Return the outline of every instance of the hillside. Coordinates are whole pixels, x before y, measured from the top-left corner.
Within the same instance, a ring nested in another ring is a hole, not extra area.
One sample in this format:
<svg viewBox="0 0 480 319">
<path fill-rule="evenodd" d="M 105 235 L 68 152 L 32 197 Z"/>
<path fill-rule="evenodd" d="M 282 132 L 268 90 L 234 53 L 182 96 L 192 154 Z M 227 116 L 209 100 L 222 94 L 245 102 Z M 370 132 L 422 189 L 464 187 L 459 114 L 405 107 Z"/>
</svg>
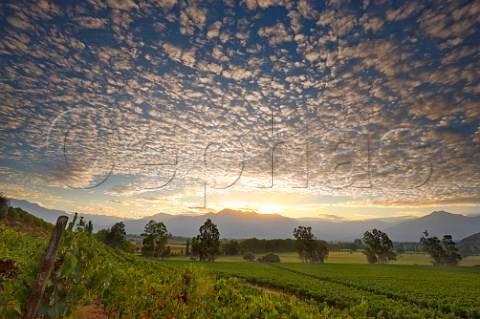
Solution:
<svg viewBox="0 0 480 319">
<path fill-rule="evenodd" d="M 33 233 L 37 234 L 41 237 L 46 237 L 53 228 L 53 225 L 29 213 L 21 208 L 9 206 L 11 207 L 8 207 L 5 215 L 0 216 L 0 223 L 2 223 L 9 227 L 14 229 L 22 233 Z"/>
<path fill-rule="evenodd" d="M 68 216 L 71 220 L 75 214 L 65 212 L 65 211 L 43 207 L 37 204 L 29 202 L 25 200 L 9 199 L 10 205 L 14 207 L 19 207 L 23 209 L 31 214 L 48 222 L 54 224 L 59 216 Z M 126 220 L 125 218 L 93 214 L 80 214 L 77 216 L 82 217 L 86 220 L 92 220 L 95 232 L 101 229 L 110 227 L 114 223 Z"/>
<path fill-rule="evenodd" d="M 199 228 L 208 217 L 218 226 L 222 238 L 233 238 L 240 239 L 253 237 L 266 239 L 281 238 L 292 238 L 292 230 L 299 225 L 311 226 L 314 234 L 319 238 L 329 241 L 352 241 L 357 238 L 361 238 L 366 230 L 377 228 L 386 232 L 393 241 L 408 242 L 417 242 L 425 229 L 431 234 L 440 237 L 446 234 L 451 234 L 456 241 L 478 232 L 480 228 L 480 216 L 467 216 L 440 211 L 418 218 L 382 218 L 359 221 L 352 221 L 340 219 L 334 220 L 327 218 L 290 218 L 275 214 L 262 214 L 228 209 L 224 209 L 216 213 L 210 213 L 202 215 L 193 215 L 189 213 L 177 215 L 162 213 L 139 219 L 133 219 L 90 214 L 78 214 L 86 220 L 92 220 L 95 231 L 108 228 L 118 221 L 124 222 L 127 233 L 134 234 L 141 234 L 146 224 L 151 220 L 165 223 L 169 232 L 173 235 L 191 237 L 197 235 Z M 20 207 L 49 222 L 54 223 L 59 215 L 74 216 L 60 210 L 50 209 L 24 201 L 11 199 L 11 204 Z"/>
<path fill-rule="evenodd" d="M 341 309 L 323 304 L 319 308 L 316 303 L 308 304 L 296 299 L 287 299 L 283 296 L 263 292 L 236 278 L 227 278 L 209 274 L 189 262 L 185 264 L 171 265 L 159 260 L 151 260 L 111 249 L 96 241 L 95 236 L 89 236 L 85 229 L 72 224 L 66 231 L 57 253 L 53 271 L 46 283 L 45 292 L 40 299 L 36 317 L 55 318 L 244 318 L 280 318 L 280 314 L 286 313 L 298 318 L 339 318 L 343 312 L 354 311 L 365 316 L 368 308 L 365 302 L 360 309 L 356 302 Z M 26 307 L 31 291 L 31 283 L 38 274 L 38 265 L 41 261 L 48 242 L 47 238 L 35 238 L 0 223 L 0 318 L 19 319 L 26 317 Z M 96 309 L 87 306 L 92 302 Z"/>
<path fill-rule="evenodd" d="M 452 235 L 453 239 L 457 241 L 470 235 L 477 232 L 480 228 L 480 216 L 474 216 L 474 217 L 451 213 L 443 211 L 435 211 L 428 215 L 412 220 L 401 223 L 392 227 L 384 228 L 385 231 L 393 241 L 418 241 L 425 230 L 428 230 L 429 234 L 440 238 L 447 234 Z"/>
<path fill-rule="evenodd" d="M 480 232 L 479 232 L 463 239 L 459 242 L 457 246 L 462 254 L 480 254 Z"/>
</svg>

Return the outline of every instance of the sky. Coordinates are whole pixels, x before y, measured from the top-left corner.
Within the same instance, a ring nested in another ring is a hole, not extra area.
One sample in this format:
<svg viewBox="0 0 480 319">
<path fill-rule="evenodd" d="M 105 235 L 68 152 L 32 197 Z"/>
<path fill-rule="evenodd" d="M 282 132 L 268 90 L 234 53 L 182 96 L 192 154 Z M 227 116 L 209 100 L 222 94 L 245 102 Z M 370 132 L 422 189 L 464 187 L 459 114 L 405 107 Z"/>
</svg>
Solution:
<svg viewBox="0 0 480 319">
<path fill-rule="evenodd" d="M 476 1 L 314 1 L 300 0 L 186 1 L 166 0 L 8 1 L 0 2 L 0 188 L 7 196 L 66 211 L 137 218 L 162 212 L 172 214 L 213 212 L 226 208 L 280 214 L 290 217 L 318 217 L 342 220 L 424 215 L 438 209 L 461 214 L 480 214 L 480 3 Z"/>
</svg>

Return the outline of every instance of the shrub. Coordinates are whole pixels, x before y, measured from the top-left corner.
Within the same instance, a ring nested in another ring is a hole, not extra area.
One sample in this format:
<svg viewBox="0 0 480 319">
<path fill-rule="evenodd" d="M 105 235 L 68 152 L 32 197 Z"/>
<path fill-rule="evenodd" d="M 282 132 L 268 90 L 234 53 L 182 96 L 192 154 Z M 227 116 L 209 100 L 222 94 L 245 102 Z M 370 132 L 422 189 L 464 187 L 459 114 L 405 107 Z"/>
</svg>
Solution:
<svg viewBox="0 0 480 319">
<path fill-rule="evenodd" d="M 260 261 L 264 263 L 280 263 L 280 257 L 278 255 L 271 253 L 268 254 L 262 257 Z"/>
<path fill-rule="evenodd" d="M 244 253 L 242 258 L 245 260 L 250 261 L 254 261 L 255 259 L 255 258 L 254 254 L 250 252 L 245 252 L 247 253 Z"/>
</svg>

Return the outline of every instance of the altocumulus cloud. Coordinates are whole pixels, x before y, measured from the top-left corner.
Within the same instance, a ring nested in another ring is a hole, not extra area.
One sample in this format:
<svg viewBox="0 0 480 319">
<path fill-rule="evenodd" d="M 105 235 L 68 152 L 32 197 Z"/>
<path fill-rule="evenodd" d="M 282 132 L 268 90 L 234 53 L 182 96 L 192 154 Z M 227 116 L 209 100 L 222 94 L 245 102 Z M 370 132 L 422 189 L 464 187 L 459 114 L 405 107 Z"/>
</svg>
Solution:
<svg viewBox="0 0 480 319">
<path fill-rule="evenodd" d="M 95 192 L 109 196 L 132 196 L 160 189 L 165 194 L 201 194 L 204 186 L 224 193 L 229 185 L 232 191 L 284 192 L 315 195 L 322 194 L 370 197 L 377 202 L 415 200 L 454 202 L 456 197 L 478 204 L 480 181 L 480 136 L 479 23 L 480 3 L 473 1 L 445 1 L 441 7 L 432 1 L 397 3 L 348 3 L 282 0 L 278 1 L 246 0 L 236 4 L 229 1 L 215 3 L 163 1 L 90 1 L 80 3 L 73 1 L 3 1 L 0 5 L 0 57 L 2 61 L 0 83 L 0 178 L 8 178 L 11 167 L 33 181 L 31 187 L 89 187 L 109 177 Z M 55 121 L 62 113 L 77 110 L 61 121 Z"/>
</svg>

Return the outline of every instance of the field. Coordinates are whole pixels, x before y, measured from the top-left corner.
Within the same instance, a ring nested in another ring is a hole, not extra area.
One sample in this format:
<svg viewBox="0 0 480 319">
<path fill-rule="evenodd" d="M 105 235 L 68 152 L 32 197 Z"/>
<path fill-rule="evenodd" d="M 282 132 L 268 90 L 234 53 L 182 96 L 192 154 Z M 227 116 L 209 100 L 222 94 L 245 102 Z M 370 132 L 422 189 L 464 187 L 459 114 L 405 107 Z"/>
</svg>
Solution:
<svg viewBox="0 0 480 319">
<path fill-rule="evenodd" d="M 337 318 L 367 318 L 368 305 L 362 302 L 345 309 L 340 309 L 321 303 L 300 301 L 291 296 L 269 294 L 248 284 L 244 280 L 203 272 L 203 268 L 180 261 L 162 262 L 147 259 L 112 249 L 98 242 L 81 227 L 74 230 L 72 223 L 68 228 L 58 252 L 53 272 L 49 279 L 38 309 L 39 318 L 87 318 L 91 319 L 104 318 L 153 318 L 239 318 L 296 318 L 300 319 Z M 34 234 L 24 234 L 0 224 L 0 318 L 7 319 L 22 318 L 47 242 L 46 238 L 39 238 Z M 92 308 L 94 312 L 85 311 Z M 89 308 L 90 303 L 96 306 Z"/>
<path fill-rule="evenodd" d="M 480 318 L 480 267 L 435 267 L 427 265 L 369 265 L 349 263 L 306 264 L 302 263 L 284 263 L 273 265 L 259 263 L 237 262 L 230 260 L 211 263 L 198 263 L 207 273 L 222 277 L 237 277 L 277 292 L 282 292 L 304 298 L 312 298 L 318 302 L 324 302 L 329 305 L 340 309 L 355 306 L 366 300 L 371 315 L 389 318 Z M 169 265 L 181 265 L 189 262 L 178 260 L 160 262 Z"/>
<path fill-rule="evenodd" d="M 336 263 L 359 264 L 368 264 L 364 254 L 360 252 L 330 252 L 325 263 L 329 264 L 331 263 L 338 264 Z M 415 254 L 405 253 L 397 257 L 397 261 L 390 262 L 391 265 L 432 265 L 429 255 L 423 254 Z M 289 253 L 275 253 L 280 256 L 282 262 L 293 263 L 301 263 L 297 253 L 291 252 Z M 480 265 L 480 256 L 470 256 L 465 258 L 460 262 L 460 266 L 471 266 Z M 243 260 L 241 256 L 220 256 L 216 261 L 225 262 L 242 262 Z M 179 252 L 186 247 L 179 244 L 171 246 L 173 252 Z M 184 257 L 176 257 L 172 259 L 185 260 L 190 258 Z M 265 254 L 258 254 L 259 257 Z"/>
<path fill-rule="evenodd" d="M 240 256 L 218 258 L 215 262 L 193 262 L 187 257 L 180 257 L 152 260 L 112 249 L 100 243 L 81 226 L 73 227 L 73 221 L 68 228 L 58 253 L 54 269 L 40 303 L 39 314 L 44 318 L 80 318 L 79 313 L 85 318 L 246 318 L 419 318 L 480 318 L 480 267 L 465 267 L 480 264 L 479 257 L 468 257 L 460 267 L 433 267 L 426 256 L 405 254 L 395 263 L 388 265 L 367 265 L 363 253 L 331 252 L 325 264 L 302 264 L 295 253 L 280 253 L 282 263 L 268 264 L 244 261 Z M 0 224 L 0 318 L 21 318 L 47 243 L 47 238 L 37 236 L 34 232 L 26 234 Z M 94 316 L 85 309 L 94 309 L 96 314 L 100 312 L 100 317 Z M 87 308 L 90 303 L 96 307 Z M 182 249 L 180 244 L 175 249 Z"/>
</svg>

